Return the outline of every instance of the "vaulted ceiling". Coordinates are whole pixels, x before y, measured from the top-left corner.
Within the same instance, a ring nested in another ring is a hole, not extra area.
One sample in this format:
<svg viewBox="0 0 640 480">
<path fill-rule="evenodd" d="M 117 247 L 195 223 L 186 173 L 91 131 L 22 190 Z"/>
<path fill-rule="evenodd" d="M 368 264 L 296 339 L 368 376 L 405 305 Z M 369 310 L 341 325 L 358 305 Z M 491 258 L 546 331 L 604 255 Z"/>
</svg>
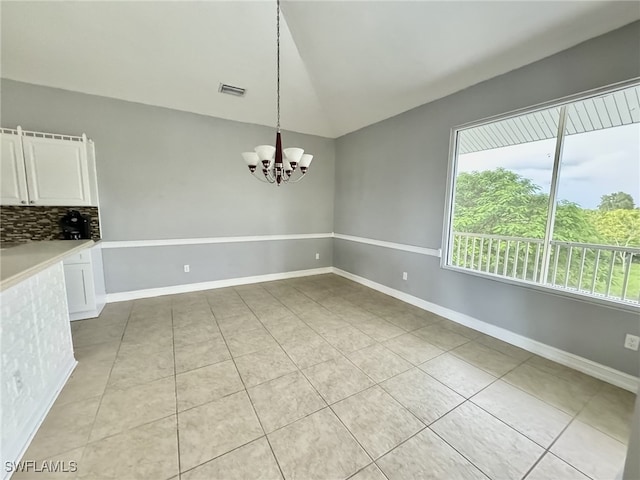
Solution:
<svg viewBox="0 0 640 480">
<path fill-rule="evenodd" d="M 282 42 L 282 125 L 285 129 L 331 137 L 337 137 L 552 54 L 640 18 L 638 2 L 598 1 L 283 1 Z M 28 2 L 1 1 L 1 73 L 5 78 L 263 125 L 275 125 L 275 1 L 254 1 Z M 247 88 L 247 95 L 242 98 L 220 94 L 217 90 L 220 82 Z"/>
</svg>

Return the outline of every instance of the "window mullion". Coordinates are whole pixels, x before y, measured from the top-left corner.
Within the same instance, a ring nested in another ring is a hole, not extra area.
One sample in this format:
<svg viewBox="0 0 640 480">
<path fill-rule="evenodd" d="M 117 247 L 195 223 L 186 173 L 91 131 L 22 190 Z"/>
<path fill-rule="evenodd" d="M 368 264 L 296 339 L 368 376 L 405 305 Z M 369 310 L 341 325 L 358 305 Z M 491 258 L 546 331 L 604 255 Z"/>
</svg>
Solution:
<svg viewBox="0 0 640 480">
<path fill-rule="evenodd" d="M 567 112 L 567 105 L 561 107 L 559 117 L 557 137 L 554 160 L 549 197 L 549 203 L 543 248 L 542 269 L 542 274 L 541 283 L 545 285 L 548 279 L 551 254 L 551 242 L 553 238 L 557 201 L 558 185 L 563 147 L 566 130 Z"/>
</svg>

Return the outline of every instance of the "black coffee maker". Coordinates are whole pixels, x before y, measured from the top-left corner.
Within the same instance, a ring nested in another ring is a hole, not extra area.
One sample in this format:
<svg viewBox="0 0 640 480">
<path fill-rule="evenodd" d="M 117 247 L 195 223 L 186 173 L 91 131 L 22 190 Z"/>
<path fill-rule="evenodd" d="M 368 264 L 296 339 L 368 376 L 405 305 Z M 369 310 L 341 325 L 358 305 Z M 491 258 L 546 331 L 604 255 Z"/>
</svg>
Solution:
<svg viewBox="0 0 640 480">
<path fill-rule="evenodd" d="M 90 223 L 91 217 L 88 215 L 83 215 L 75 210 L 69 210 L 65 216 L 61 218 L 60 223 L 64 238 L 68 240 L 89 239 L 91 238 L 91 230 Z"/>
</svg>

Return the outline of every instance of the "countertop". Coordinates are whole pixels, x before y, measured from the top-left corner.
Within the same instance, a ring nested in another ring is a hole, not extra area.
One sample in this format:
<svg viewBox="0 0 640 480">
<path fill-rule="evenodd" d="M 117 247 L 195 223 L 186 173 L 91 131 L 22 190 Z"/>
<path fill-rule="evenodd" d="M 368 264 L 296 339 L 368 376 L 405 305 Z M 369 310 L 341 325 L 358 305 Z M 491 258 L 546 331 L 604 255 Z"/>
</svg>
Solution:
<svg viewBox="0 0 640 480">
<path fill-rule="evenodd" d="M 62 260 L 66 257 L 92 246 L 95 242 L 89 239 L 83 240 L 67 240 L 35 241 L 7 248 L 3 248 L 0 252 L 0 292 L 12 286 Z"/>
</svg>

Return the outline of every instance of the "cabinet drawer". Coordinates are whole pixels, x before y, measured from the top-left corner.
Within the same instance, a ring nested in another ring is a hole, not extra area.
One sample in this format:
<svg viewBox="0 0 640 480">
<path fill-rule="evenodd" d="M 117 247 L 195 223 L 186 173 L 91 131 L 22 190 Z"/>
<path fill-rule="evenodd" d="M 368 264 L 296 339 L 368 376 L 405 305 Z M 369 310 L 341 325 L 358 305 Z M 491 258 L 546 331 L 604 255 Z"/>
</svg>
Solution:
<svg viewBox="0 0 640 480">
<path fill-rule="evenodd" d="M 70 256 L 63 260 L 64 265 L 83 264 L 87 264 L 91 263 L 91 254 L 90 249 L 85 249 L 85 250 Z"/>
</svg>

